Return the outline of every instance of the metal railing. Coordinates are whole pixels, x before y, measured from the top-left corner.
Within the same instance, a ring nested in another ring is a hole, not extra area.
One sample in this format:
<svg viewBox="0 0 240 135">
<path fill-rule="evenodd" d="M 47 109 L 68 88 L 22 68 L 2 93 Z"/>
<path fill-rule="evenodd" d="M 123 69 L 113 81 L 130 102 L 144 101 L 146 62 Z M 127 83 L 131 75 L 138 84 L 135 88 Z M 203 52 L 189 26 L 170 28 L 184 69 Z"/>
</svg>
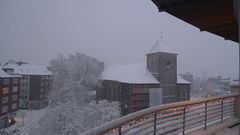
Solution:
<svg viewBox="0 0 240 135">
<path fill-rule="evenodd" d="M 154 135 L 178 134 L 184 134 L 192 132 L 197 130 L 202 129 L 206 130 L 208 126 L 216 123 L 221 122 L 229 118 L 234 117 L 236 109 L 236 99 L 238 98 L 238 94 L 232 94 L 228 95 L 193 100 L 162 105 L 142 110 L 125 116 L 97 127 L 84 133 L 84 135 L 103 135 L 107 134 L 114 135 L 123 135 L 127 134 L 128 135 L 133 134 L 133 135 L 137 134 L 146 135 L 150 134 Z"/>
</svg>

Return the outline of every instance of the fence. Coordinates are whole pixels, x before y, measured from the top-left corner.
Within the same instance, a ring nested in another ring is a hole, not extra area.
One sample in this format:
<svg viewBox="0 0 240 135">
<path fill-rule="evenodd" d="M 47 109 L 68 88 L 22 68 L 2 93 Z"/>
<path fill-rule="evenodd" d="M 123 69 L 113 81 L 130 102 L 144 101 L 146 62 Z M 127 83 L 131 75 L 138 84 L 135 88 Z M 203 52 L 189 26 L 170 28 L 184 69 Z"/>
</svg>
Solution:
<svg viewBox="0 0 240 135">
<path fill-rule="evenodd" d="M 189 133 L 202 128 L 205 130 L 211 125 L 216 123 L 221 122 L 229 118 L 234 117 L 236 110 L 236 102 L 239 94 L 231 94 L 229 95 L 206 98 L 193 100 L 162 105 L 142 110 L 125 116 L 115 120 L 102 125 L 86 132 L 84 135 L 103 135 L 107 134 L 114 135 L 133 135 L 137 134 L 146 135 L 150 134 L 154 135 L 179 134 L 184 134 Z"/>
</svg>

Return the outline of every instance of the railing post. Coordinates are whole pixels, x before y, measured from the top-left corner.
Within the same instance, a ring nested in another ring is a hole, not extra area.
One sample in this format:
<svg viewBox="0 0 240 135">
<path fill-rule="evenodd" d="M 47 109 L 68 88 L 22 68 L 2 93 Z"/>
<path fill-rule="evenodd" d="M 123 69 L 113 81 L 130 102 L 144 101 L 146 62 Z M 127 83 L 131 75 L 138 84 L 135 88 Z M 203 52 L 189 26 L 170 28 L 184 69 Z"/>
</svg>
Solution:
<svg viewBox="0 0 240 135">
<path fill-rule="evenodd" d="M 223 98 L 221 101 L 221 123 L 223 123 Z"/>
<path fill-rule="evenodd" d="M 234 100 L 235 100 L 234 106 L 235 112 L 235 116 L 236 118 L 240 118 L 240 86 L 239 84 L 233 84 L 235 83 L 231 84 L 231 93 L 238 93 L 239 94 L 237 97 L 236 96 Z"/>
<path fill-rule="evenodd" d="M 118 134 L 121 135 L 121 127 L 122 129 L 121 125 L 118 129 Z"/>
<path fill-rule="evenodd" d="M 205 113 L 204 126 L 204 130 L 206 130 L 207 124 L 207 102 L 203 103 L 205 104 Z"/>
<path fill-rule="evenodd" d="M 157 113 L 155 111 L 154 116 L 154 135 L 156 135 L 156 131 L 157 119 Z"/>
<path fill-rule="evenodd" d="M 234 116 L 236 116 L 237 110 L 236 111 L 237 106 L 236 108 L 237 102 L 237 97 L 234 97 Z"/>
<path fill-rule="evenodd" d="M 185 135 L 185 124 L 186 112 L 186 106 L 184 106 L 183 111 L 183 135 Z"/>
</svg>

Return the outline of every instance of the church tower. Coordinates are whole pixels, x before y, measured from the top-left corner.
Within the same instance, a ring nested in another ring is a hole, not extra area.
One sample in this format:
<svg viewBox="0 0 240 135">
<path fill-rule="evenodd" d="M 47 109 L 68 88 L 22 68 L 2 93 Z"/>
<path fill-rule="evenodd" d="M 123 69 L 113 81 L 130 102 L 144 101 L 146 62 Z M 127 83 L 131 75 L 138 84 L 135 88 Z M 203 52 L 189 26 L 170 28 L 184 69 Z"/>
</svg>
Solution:
<svg viewBox="0 0 240 135">
<path fill-rule="evenodd" d="M 177 54 L 169 49 L 167 45 L 161 41 L 157 41 L 153 47 L 147 55 L 147 68 L 160 83 L 161 87 L 163 90 L 163 103 L 168 103 L 175 102 L 178 100 L 176 96 L 177 96 L 177 88 L 176 84 L 177 80 Z"/>
</svg>

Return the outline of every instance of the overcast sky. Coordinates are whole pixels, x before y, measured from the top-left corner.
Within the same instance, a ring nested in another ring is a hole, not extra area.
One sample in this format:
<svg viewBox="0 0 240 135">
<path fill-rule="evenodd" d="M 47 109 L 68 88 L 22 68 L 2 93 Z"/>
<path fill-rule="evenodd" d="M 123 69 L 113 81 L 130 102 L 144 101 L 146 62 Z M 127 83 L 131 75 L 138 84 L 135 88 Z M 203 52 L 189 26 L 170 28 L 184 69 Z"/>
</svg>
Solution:
<svg viewBox="0 0 240 135">
<path fill-rule="evenodd" d="M 168 44 L 170 48 L 178 53 L 178 73 L 190 72 L 197 76 L 201 76 L 204 71 L 208 72 L 208 76 L 214 76 L 221 75 L 224 77 L 230 77 L 237 78 L 238 74 L 238 44 L 231 41 L 226 41 L 222 38 L 206 32 L 202 32 L 198 29 L 164 12 L 159 13 L 157 7 L 149 0 L 0 0 L 0 62 L 4 62 L 10 59 L 26 61 L 32 63 L 47 65 L 52 58 L 56 57 L 57 53 L 70 54 L 77 52 L 85 53 L 109 64 L 123 64 L 145 62 L 146 58 L 145 54 L 150 50 L 156 41 L 160 39 L 162 32 L 164 42 Z"/>
</svg>

